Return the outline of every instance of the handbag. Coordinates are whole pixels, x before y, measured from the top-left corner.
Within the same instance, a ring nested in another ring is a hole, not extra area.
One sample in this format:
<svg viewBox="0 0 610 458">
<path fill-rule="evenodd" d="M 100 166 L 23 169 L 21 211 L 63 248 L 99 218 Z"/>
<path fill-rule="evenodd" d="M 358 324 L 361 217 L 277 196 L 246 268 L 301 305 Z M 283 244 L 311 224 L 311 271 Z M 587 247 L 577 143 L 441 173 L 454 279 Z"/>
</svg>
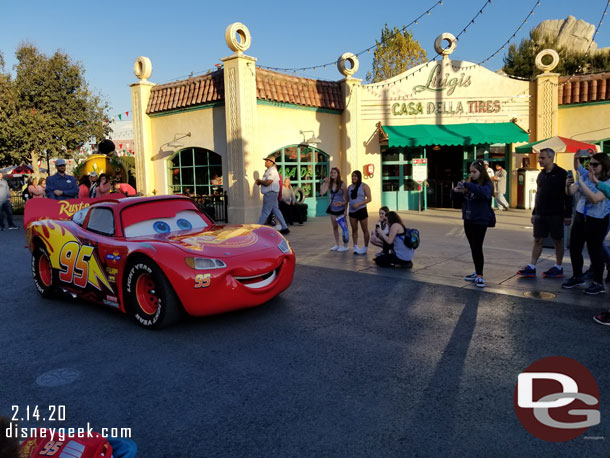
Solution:
<svg viewBox="0 0 610 458">
<path fill-rule="evenodd" d="M 496 226 L 496 215 L 494 210 L 491 204 L 491 198 L 489 201 L 489 205 L 490 217 L 487 226 L 492 228 Z"/>
</svg>

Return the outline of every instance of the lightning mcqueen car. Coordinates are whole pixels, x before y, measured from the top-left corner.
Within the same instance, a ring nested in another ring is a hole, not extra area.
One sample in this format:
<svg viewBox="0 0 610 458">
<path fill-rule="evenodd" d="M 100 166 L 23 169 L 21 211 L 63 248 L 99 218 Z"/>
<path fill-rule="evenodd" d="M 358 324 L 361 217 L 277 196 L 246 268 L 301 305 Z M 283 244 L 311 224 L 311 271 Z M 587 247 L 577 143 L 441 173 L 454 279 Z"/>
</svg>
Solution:
<svg viewBox="0 0 610 458">
<path fill-rule="evenodd" d="M 92 199 L 57 201 L 46 199 L 35 199 L 28 201 L 24 218 L 27 244 L 32 254 L 32 272 L 35 285 L 42 296 L 49 297 L 62 290 L 87 300 L 116 308 L 133 316 L 138 323 L 147 328 L 160 328 L 178 320 L 183 311 L 194 316 L 203 316 L 263 304 L 289 287 L 294 276 L 295 256 L 288 242 L 275 230 L 261 225 L 216 225 L 187 198 L 179 196 L 151 197 L 96 200 Z"/>
</svg>

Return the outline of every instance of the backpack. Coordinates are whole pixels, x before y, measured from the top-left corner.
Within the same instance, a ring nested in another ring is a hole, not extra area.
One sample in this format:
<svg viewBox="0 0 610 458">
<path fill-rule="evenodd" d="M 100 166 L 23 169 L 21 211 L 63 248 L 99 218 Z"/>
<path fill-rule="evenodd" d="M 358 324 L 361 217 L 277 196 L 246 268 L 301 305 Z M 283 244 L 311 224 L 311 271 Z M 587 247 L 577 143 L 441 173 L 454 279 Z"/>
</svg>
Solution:
<svg viewBox="0 0 610 458">
<path fill-rule="evenodd" d="M 104 437 L 97 433 L 83 434 L 84 437 L 77 437 L 77 435 L 63 435 L 48 429 L 38 429 L 36 435 L 29 438 L 20 445 L 20 457 L 27 458 L 41 456 L 50 456 L 54 455 L 63 457 L 100 458 L 110 458 L 112 455 L 112 447 Z"/>
<path fill-rule="evenodd" d="M 407 248 L 413 249 L 417 249 L 420 244 L 420 234 L 417 229 L 413 229 L 405 228 L 404 242 Z"/>
<path fill-rule="evenodd" d="M 22 195 L 23 199 L 27 201 L 31 197 L 28 190 L 28 187 L 27 187 L 22 191 Z"/>
</svg>

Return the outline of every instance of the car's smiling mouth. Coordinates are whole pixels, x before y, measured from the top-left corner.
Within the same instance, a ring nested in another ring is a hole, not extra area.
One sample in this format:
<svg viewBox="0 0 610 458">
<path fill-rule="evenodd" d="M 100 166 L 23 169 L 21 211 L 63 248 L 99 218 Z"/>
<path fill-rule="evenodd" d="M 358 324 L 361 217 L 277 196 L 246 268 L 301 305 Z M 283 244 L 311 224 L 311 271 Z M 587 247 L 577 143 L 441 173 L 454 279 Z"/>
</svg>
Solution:
<svg viewBox="0 0 610 458">
<path fill-rule="evenodd" d="M 252 289 L 258 289 L 263 288 L 271 284 L 277 277 L 277 273 L 279 269 L 276 269 L 271 271 L 264 274 L 255 276 L 247 277 L 233 277 L 245 286 Z"/>
</svg>

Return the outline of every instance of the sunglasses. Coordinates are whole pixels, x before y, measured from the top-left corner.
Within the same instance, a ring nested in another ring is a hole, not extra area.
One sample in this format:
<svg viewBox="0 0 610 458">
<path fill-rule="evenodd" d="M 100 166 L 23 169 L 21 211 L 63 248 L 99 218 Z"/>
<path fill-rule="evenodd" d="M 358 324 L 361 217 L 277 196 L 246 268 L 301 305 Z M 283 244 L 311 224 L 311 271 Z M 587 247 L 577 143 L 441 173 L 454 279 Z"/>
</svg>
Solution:
<svg viewBox="0 0 610 458">
<path fill-rule="evenodd" d="M 592 167 L 596 167 L 602 164 L 599 163 L 597 162 L 590 162 L 590 166 Z"/>
</svg>

